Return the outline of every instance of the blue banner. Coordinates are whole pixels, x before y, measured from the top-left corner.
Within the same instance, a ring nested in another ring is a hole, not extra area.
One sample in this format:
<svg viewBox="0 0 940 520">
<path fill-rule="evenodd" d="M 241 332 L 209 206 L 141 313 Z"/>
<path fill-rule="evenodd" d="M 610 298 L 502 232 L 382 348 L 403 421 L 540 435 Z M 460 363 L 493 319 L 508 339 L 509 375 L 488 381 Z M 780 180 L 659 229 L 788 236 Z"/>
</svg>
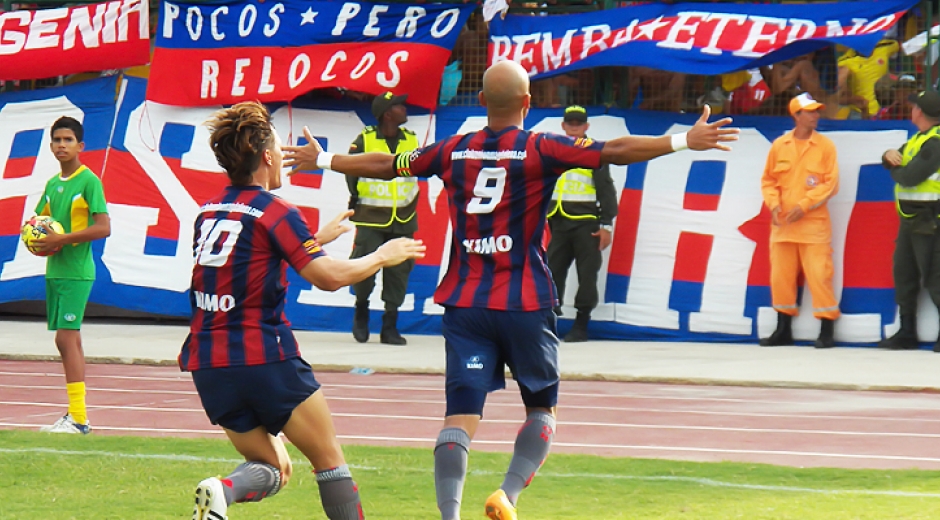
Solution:
<svg viewBox="0 0 940 520">
<path fill-rule="evenodd" d="M 885 34 L 919 0 L 879 0 L 824 3 L 813 3 L 811 10 L 803 4 L 681 3 L 652 3 L 576 15 L 536 16 L 509 15 L 505 19 L 495 18 L 490 23 L 489 64 L 503 60 L 515 61 L 524 66 L 535 79 L 580 69 L 604 66 L 641 66 L 684 73 L 713 75 L 761 66 L 796 57 L 831 44 L 840 44 L 868 55 Z"/>
<path fill-rule="evenodd" d="M 116 100 L 113 78 L 63 88 L 0 95 L 0 142 L 12 143 L 9 154 L 0 148 L 0 303 L 44 299 L 44 258 L 32 256 L 19 241 L 19 225 L 31 215 L 47 179 L 58 172 L 58 164 L 48 148 L 48 129 L 56 118 L 66 113 L 86 121 L 84 162 L 102 177 L 112 223 L 112 236 L 93 244 L 97 275 L 90 301 L 127 310 L 184 317 L 189 316 L 188 292 L 192 266 L 193 223 L 200 205 L 227 184 L 209 147 L 206 121 L 217 107 L 182 108 L 144 101 L 145 80 L 126 79 Z M 791 118 L 740 116 L 733 123 L 743 131 L 732 152 L 678 153 L 611 171 L 619 201 L 619 213 L 598 279 L 601 302 L 592 314 L 591 336 L 605 339 L 748 342 L 769 334 L 776 322 L 769 291 L 769 214 L 760 192 L 760 177 L 772 141 L 794 126 Z M 843 315 L 835 324 L 836 340 L 845 343 L 871 344 L 896 330 L 891 254 L 898 224 L 890 175 L 880 166 L 881 153 L 904 143 L 915 128 L 907 121 L 820 121 L 819 130 L 837 145 L 841 191 L 829 201 L 835 271 L 832 282 Z M 403 333 L 440 334 L 442 308 L 432 302 L 433 292 L 449 261 L 449 204 L 439 179 L 422 180 L 417 202 L 418 233 L 429 249 L 411 274 L 398 323 Z M 344 153 L 365 125 L 374 124 L 368 105 L 331 102 L 271 106 L 273 120 L 284 143 L 299 143 L 306 125 L 328 151 Z M 348 289 L 324 293 L 291 271 L 286 313 L 296 328 L 349 332 L 356 300 Z M 347 208 L 349 193 L 344 176 L 330 171 L 287 176 L 277 194 L 299 207 L 313 230 Z M 601 141 L 624 135 L 656 135 L 686 131 L 698 116 L 589 107 L 590 136 Z M 483 108 L 440 107 L 433 116 L 412 112 L 406 125 L 424 141 L 481 129 L 486 120 Z M 794 333 L 798 339 L 813 340 L 819 331 L 807 290 L 803 291 L 801 314 L 794 320 Z M 530 110 L 525 125 L 536 131 L 561 132 L 561 110 Z M 919 310 L 924 338 L 936 339 L 940 324 L 936 307 L 925 298 Z M 578 278 L 573 268 L 568 274 L 561 333 L 569 327 Z M 353 247 L 352 232 L 323 247 L 327 254 L 347 258 Z M 383 308 L 380 274 L 369 304 L 378 316 Z"/>
</svg>

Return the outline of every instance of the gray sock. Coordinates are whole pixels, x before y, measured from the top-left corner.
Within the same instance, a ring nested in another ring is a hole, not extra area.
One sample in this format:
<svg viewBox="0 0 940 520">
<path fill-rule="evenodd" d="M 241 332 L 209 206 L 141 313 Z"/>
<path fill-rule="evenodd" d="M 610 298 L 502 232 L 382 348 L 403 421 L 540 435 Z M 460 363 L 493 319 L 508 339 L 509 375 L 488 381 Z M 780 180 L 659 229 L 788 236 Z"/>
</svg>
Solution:
<svg viewBox="0 0 940 520">
<path fill-rule="evenodd" d="M 234 502 L 246 502 L 259 501 L 266 497 L 276 494 L 280 487 L 280 470 L 267 464 L 258 462 L 245 462 L 239 466 L 228 476 L 222 480 L 226 502 L 230 505 Z"/>
<path fill-rule="evenodd" d="M 471 440 L 467 432 L 459 428 L 445 428 L 440 433 L 434 450 L 435 466 L 435 483 L 438 505 L 442 520 L 459 520 L 463 488 L 467 470 L 468 453 Z"/>
<path fill-rule="evenodd" d="M 527 487 L 544 461 L 548 456 L 555 433 L 556 422 L 554 416 L 545 412 L 535 412 L 528 415 L 526 422 L 520 430 L 515 441 L 513 456 L 501 487 L 511 502 L 515 505 L 522 490 Z"/>
<path fill-rule="evenodd" d="M 362 508 L 357 486 L 353 480 L 347 464 L 332 469 L 315 472 L 323 508 L 329 520 L 361 520 L 365 518 Z"/>
</svg>

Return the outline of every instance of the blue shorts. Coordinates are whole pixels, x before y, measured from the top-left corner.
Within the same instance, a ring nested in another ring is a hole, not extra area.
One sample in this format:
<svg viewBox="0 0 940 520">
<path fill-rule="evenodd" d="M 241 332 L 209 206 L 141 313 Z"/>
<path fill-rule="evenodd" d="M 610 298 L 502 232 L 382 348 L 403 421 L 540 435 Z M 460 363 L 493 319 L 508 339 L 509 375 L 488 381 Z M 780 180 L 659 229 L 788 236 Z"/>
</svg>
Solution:
<svg viewBox="0 0 940 520">
<path fill-rule="evenodd" d="M 202 369 L 192 372 L 193 380 L 207 415 L 211 422 L 238 433 L 245 433 L 263 425 L 270 434 L 277 435 L 289 419 L 294 409 L 317 391 L 320 387 L 309 364 L 298 357 L 279 362 L 260 365 Z"/>
<path fill-rule="evenodd" d="M 538 403 L 526 402 L 527 406 L 552 407 L 557 404 L 557 387 L 560 377 L 558 365 L 558 338 L 556 332 L 556 317 L 551 309 L 535 311 L 501 311 L 488 309 L 447 307 L 443 317 L 443 330 L 446 352 L 446 390 L 448 397 L 448 416 L 457 413 L 475 413 L 470 410 L 455 408 L 451 403 L 455 396 L 466 395 L 466 390 L 474 390 L 486 393 L 505 388 L 505 367 L 509 368 L 522 390 L 524 398 L 550 388 L 554 389 L 546 399 L 542 398 Z M 482 413 L 482 403 L 478 404 Z"/>
</svg>

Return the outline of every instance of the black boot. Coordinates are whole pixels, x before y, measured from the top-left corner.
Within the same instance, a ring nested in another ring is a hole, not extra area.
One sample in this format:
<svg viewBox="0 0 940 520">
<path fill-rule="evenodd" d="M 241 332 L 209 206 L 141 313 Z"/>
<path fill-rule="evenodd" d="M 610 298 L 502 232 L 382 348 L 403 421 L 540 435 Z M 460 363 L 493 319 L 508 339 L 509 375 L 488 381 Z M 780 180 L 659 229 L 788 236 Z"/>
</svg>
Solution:
<svg viewBox="0 0 940 520">
<path fill-rule="evenodd" d="M 822 349 L 827 348 L 831 348 L 835 346 L 833 337 L 834 329 L 834 321 L 830 319 L 821 318 L 821 325 L 819 337 L 815 342 L 815 348 Z"/>
<path fill-rule="evenodd" d="M 584 342 L 588 341 L 588 332 L 587 328 L 590 320 L 590 313 L 578 311 L 572 328 L 564 338 L 564 342 Z"/>
<path fill-rule="evenodd" d="M 759 341 L 760 346 L 789 346 L 794 344 L 792 334 L 791 323 L 792 325 L 792 316 L 778 312 L 778 321 L 776 330 L 768 337 Z"/>
<path fill-rule="evenodd" d="M 398 309 L 387 309 L 383 315 L 383 323 L 380 335 L 380 339 L 381 343 L 393 345 L 406 345 L 407 343 L 406 339 L 402 337 L 397 329 Z"/>
<path fill-rule="evenodd" d="M 370 336 L 369 325 L 369 321 L 370 315 L 368 302 L 361 303 L 357 301 L 356 304 L 352 331 L 353 335 L 357 342 L 362 343 L 367 342 Z"/>
<path fill-rule="evenodd" d="M 892 350 L 913 350 L 918 348 L 918 341 L 916 325 L 916 315 L 900 315 L 901 327 L 894 335 L 879 342 L 877 347 Z"/>
</svg>

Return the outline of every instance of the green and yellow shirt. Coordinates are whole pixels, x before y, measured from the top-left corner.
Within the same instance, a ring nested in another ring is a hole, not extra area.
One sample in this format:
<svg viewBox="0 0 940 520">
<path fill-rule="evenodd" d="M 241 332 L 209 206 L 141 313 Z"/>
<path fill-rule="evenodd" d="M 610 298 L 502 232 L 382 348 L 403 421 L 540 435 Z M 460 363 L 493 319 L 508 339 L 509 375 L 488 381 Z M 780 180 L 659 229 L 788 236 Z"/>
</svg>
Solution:
<svg viewBox="0 0 940 520">
<path fill-rule="evenodd" d="M 47 182 L 43 195 L 35 211 L 39 215 L 47 215 L 61 223 L 66 233 L 76 232 L 87 228 L 93 224 L 93 214 L 108 213 L 101 180 L 90 170 L 83 165 L 67 178 L 62 178 L 61 173 L 56 175 Z M 46 278 L 89 280 L 95 280 L 95 267 L 89 242 L 66 246 L 58 253 L 47 258 Z"/>
</svg>

